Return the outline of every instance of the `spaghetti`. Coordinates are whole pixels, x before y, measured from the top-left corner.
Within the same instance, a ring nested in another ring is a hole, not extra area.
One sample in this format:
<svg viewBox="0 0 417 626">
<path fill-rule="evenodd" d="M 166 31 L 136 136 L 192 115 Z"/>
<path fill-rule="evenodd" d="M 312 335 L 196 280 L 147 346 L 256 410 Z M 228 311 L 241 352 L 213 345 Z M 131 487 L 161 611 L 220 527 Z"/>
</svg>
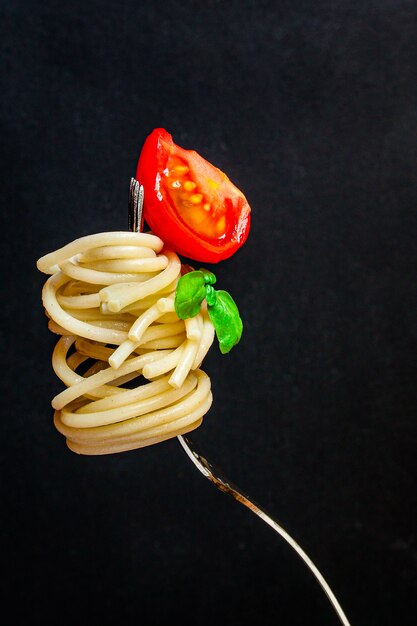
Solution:
<svg viewBox="0 0 417 626">
<path fill-rule="evenodd" d="M 55 426 L 66 438 L 68 448 L 80 454 L 98 455 L 124 451 L 150 445 L 193 430 L 200 425 L 212 402 L 210 379 L 200 366 L 214 339 L 215 332 L 204 301 L 197 316 L 185 320 L 178 318 L 174 303 L 177 281 L 187 269 L 174 252 L 165 249 L 162 240 L 154 234 L 117 231 L 94 234 L 80 238 L 38 260 L 37 268 L 49 276 L 43 287 L 42 298 L 50 330 L 61 336 L 54 349 L 52 359 L 53 369 L 67 388 L 52 399 Z"/>
</svg>

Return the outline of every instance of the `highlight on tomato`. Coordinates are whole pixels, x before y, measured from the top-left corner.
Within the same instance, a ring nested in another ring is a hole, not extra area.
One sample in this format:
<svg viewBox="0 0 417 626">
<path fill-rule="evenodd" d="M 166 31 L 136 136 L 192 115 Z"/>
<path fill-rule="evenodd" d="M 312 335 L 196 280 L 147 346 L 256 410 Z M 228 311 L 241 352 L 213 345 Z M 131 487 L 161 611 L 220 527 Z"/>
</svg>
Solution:
<svg viewBox="0 0 417 626">
<path fill-rule="evenodd" d="M 175 144 L 172 137 L 164 128 L 155 128 L 145 141 L 137 164 L 136 178 L 144 188 L 144 219 L 152 231 L 162 239 L 167 247 L 188 258 L 208 263 L 217 263 L 232 256 L 247 239 L 250 228 L 250 207 L 245 196 L 230 180 L 226 174 L 206 160 L 195 151 L 185 149 Z"/>
</svg>

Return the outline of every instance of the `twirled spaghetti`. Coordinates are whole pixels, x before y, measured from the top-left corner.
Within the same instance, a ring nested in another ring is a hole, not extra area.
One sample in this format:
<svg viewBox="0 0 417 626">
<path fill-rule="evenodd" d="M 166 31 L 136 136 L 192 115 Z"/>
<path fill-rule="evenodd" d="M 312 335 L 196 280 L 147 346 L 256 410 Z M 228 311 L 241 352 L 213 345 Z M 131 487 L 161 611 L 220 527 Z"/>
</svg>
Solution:
<svg viewBox="0 0 417 626">
<path fill-rule="evenodd" d="M 196 317 L 183 320 L 176 315 L 174 304 L 175 288 L 184 268 L 175 252 L 164 249 L 162 239 L 150 233 L 117 232 L 100 233 L 83 237 L 39 259 L 37 265 L 39 270 L 50 275 L 43 288 L 42 298 L 51 331 L 61 335 L 54 350 L 52 360 L 54 371 L 67 387 L 52 400 L 55 427 L 66 437 L 68 447 L 77 453 L 94 455 L 112 453 L 147 446 L 190 431 L 199 426 L 212 403 L 210 378 L 199 368 L 213 341 L 215 332 L 204 303 Z"/>
</svg>

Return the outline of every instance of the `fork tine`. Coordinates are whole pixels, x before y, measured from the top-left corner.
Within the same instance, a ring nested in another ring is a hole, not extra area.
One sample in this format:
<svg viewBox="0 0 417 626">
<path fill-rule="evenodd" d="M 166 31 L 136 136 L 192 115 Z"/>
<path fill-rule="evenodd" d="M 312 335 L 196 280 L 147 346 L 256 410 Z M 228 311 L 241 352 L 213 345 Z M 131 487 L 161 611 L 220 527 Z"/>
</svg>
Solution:
<svg viewBox="0 0 417 626">
<path fill-rule="evenodd" d="M 128 207 L 128 230 L 134 232 L 142 232 L 144 223 L 143 212 L 144 188 L 136 179 L 132 177 L 130 183 Z"/>
</svg>

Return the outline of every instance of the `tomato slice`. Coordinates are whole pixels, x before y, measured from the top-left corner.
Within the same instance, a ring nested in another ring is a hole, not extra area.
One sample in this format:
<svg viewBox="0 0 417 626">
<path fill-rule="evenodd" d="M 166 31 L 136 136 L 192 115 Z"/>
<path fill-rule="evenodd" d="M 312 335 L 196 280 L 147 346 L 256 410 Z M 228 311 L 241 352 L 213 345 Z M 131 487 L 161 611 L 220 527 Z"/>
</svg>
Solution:
<svg viewBox="0 0 417 626">
<path fill-rule="evenodd" d="M 144 219 L 152 231 L 162 239 L 167 247 L 188 258 L 208 263 L 216 263 L 229 257 L 237 251 L 247 239 L 250 227 L 250 207 L 244 195 L 229 179 L 222 171 L 207 161 L 194 150 L 187 150 L 175 144 L 170 134 L 164 128 L 156 128 L 146 139 L 139 157 L 136 174 L 136 178 L 144 186 Z"/>
</svg>

